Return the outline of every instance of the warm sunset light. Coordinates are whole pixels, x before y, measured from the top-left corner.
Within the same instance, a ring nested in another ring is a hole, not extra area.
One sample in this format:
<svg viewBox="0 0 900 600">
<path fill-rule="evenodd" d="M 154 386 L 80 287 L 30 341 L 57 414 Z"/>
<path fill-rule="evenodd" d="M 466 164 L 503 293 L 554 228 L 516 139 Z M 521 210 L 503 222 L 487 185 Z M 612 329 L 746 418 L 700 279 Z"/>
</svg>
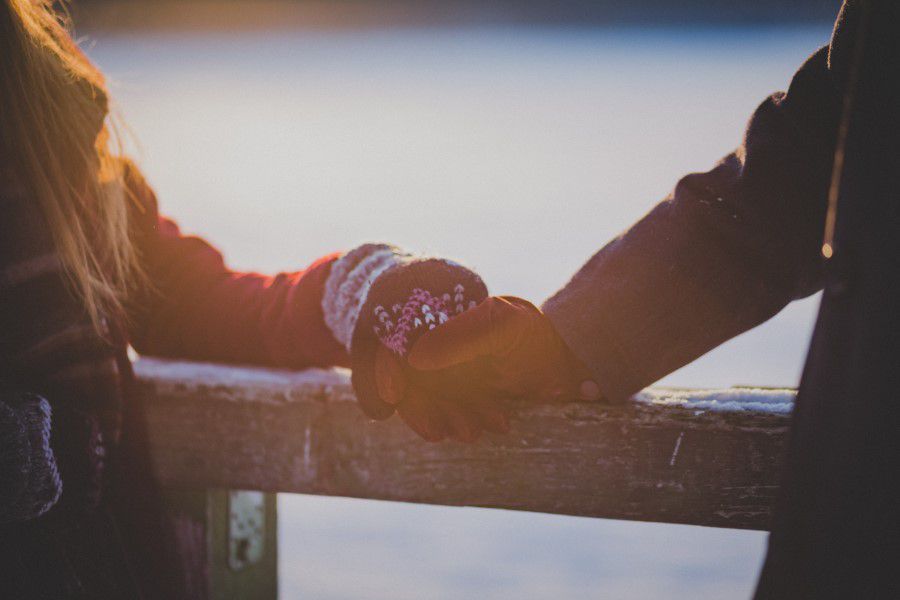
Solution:
<svg viewBox="0 0 900 600">
<path fill-rule="evenodd" d="M 900 225 L 896 202 L 900 173 L 900 40 L 898 4 L 884 0 L 835 1 L 556 0 L 0 0 L 0 533 L 0 599 L 186 598 L 420 600 L 896 598 L 897 501 L 889 481 L 899 467 Z"/>
</svg>

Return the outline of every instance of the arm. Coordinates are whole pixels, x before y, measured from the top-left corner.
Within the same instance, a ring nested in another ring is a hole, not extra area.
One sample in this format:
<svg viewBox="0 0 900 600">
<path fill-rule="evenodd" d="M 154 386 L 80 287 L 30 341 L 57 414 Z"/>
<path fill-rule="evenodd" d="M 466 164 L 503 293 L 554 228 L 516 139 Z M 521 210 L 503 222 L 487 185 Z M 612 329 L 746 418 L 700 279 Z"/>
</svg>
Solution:
<svg viewBox="0 0 900 600">
<path fill-rule="evenodd" d="M 749 122 L 742 145 L 708 172 L 684 176 L 671 195 L 640 221 L 593 256 L 562 290 L 549 299 L 542 307 L 570 349 L 588 366 L 607 398 L 621 400 L 732 337 L 769 319 L 789 302 L 813 293 L 821 287 L 821 247 L 828 186 L 833 159 L 834 140 L 840 109 L 840 93 L 829 63 L 828 48 L 821 48 L 796 73 L 787 92 L 774 94 L 761 104 Z"/>
<path fill-rule="evenodd" d="M 795 76 L 787 94 L 778 93 L 765 100 L 749 122 L 743 145 L 707 173 L 688 175 L 679 182 L 674 192 L 632 228 L 594 255 L 566 286 L 546 302 L 543 313 L 521 298 L 492 298 L 417 342 L 409 357 L 413 368 L 431 372 L 482 362 L 489 366 L 481 378 L 486 389 L 541 401 L 566 396 L 619 401 L 735 335 L 768 319 L 793 299 L 813 293 L 821 286 L 820 248 L 839 103 L 835 72 L 843 63 L 824 48 L 811 57 Z"/>
<path fill-rule="evenodd" d="M 126 166 L 126 182 L 135 202 L 135 238 L 150 285 L 138 292 L 130 308 L 130 340 L 138 352 L 169 357 L 254 364 L 290 368 L 315 366 L 348 365 L 349 359 L 345 350 L 334 338 L 324 321 L 321 303 L 323 289 L 335 256 L 327 256 L 313 263 L 306 270 L 269 277 L 255 273 L 238 273 L 227 268 L 220 253 L 200 238 L 183 235 L 174 222 L 159 215 L 155 195 L 134 166 Z"/>
<path fill-rule="evenodd" d="M 304 271 L 268 277 L 253 273 L 238 273 L 227 269 L 219 252 L 199 238 L 184 236 L 173 222 L 158 215 L 155 196 L 132 164 L 126 170 L 128 187 L 136 201 L 135 236 L 151 284 L 131 301 L 130 340 L 139 352 L 164 356 L 296 368 L 337 365 L 353 367 L 353 385 L 363 411 L 373 419 L 386 419 L 396 411 L 418 433 L 430 441 L 448 437 L 473 441 L 482 430 L 499 431 L 506 428 L 505 411 L 489 402 L 446 403 L 441 396 L 447 387 L 458 383 L 459 378 L 433 385 L 408 377 L 404 354 L 420 335 L 472 307 L 488 295 L 484 284 L 476 274 L 453 261 L 417 256 L 385 244 L 366 244 L 346 253 L 322 258 Z"/>
</svg>

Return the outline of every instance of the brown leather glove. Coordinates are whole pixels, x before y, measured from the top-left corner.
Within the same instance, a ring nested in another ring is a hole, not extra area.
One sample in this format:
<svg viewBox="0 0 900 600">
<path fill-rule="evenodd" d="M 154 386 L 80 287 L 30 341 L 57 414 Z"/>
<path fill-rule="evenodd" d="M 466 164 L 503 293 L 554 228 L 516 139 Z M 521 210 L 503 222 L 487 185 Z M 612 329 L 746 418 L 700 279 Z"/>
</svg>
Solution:
<svg viewBox="0 0 900 600">
<path fill-rule="evenodd" d="M 531 303 L 520 298 L 504 296 L 487 298 L 476 307 L 461 314 L 442 326 L 423 335 L 412 347 L 408 358 L 409 366 L 421 373 L 441 373 L 446 377 L 455 370 L 468 372 L 470 388 L 479 388 L 487 395 L 497 397 L 515 397 L 541 402 L 565 397 L 595 400 L 600 396 L 599 388 L 589 372 L 571 352 L 545 315 Z"/>
<path fill-rule="evenodd" d="M 377 350 L 375 371 L 379 397 L 386 402 L 393 405 L 405 423 L 425 440 L 435 442 L 448 438 L 463 442 L 475 442 L 483 432 L 504 433 L 509 430 L 507 401 L 505 397 L 493 393 L 481 384 L 487 380 L 486 364 L 480 361 L 427 372 L 414 369 L 396 355 L 383 346 Z"/>
<path fill-rule="evenodd" d="M 508 430 L 506 403 L 477 384 L 483 380 L 484 364 L 466 364 L 427 373 L 410 368 L 407 358 L 409 349 L 426 332 L 444 327 L 487 296 L 487 290 L 477 275 L 459 265 L 438 260 L 425 260 L 399 266 L 388 271 L 375 282 L 361 313 L 353 343 L 354 384 L 363 409 L 377 418 L 395 410 L 409 427 L 429 442 L 449 438 L 464 442 L 472 442 L 478 439 L 483 431 L 504 432 Z M 371 330 L 377 333 L 374 337 L 367 333 Z"/>
<path fill-rule="evenodd" d="M 470 382 L 482 380 L 475 373 L 481 366 L 466 365 L 433 373 L 423 373 L 410 368 L 407 361 L 409 348 L 427 331 L 439 328 L 485 299 L 489 292 L 476 273 L 455 262 L 442 259 L 417 257 L 386 244 L 367 244 L 357 248 L 337 260 L 332 267 L 323 297 L 323 314 L 336 339 L 346 345 L 351 357 L 353 385 L 362 410 L 372 419 L 387 419 L 396 411 L 410 427 L 426 440 L 438 441 L 448 437 L 461 441 L 475 441 L 482 431 L 505 431 L 507 427 L 505 406 L 471 386 Z"/>
</svg>

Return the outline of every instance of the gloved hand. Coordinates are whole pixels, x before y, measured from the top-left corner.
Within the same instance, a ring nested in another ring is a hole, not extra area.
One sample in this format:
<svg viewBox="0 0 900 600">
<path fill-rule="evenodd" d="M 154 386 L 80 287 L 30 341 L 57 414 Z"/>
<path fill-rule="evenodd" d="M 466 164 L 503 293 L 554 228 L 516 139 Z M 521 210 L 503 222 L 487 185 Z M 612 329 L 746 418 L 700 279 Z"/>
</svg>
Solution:
<svg viewBox="0 0 900 600">
<path fill-rule="evenodd" d="M 396 411 L 413 430 L 426 440 L 437 441 L 449 437 L 462 441 L 475 441 L 483 430 L 499 432 L 508 429 L 504 403 L 469 384 L 480 379 L 481 365 L 466 365 L 436 373 L 422 373 L 410 368 L 407 361 L 408 350 L 424 332 L 441 328 L 487 297 L 487 290 L 481 279 L 472 271 L 456 263 L 441 259 L 416 257 L 391 246 L 370 244 L 353 250 L 336 261 L 325 287 L 322 306 L 326 322 L 339 342 L 344 343 L 350 353 L 353 385 L 362 410 L 373 419 L 386 419 Z"/>
<path fill-rule="evenodd" d="M 50 446 L 51 408 L 46 400 L 37 395 L 8 391 L 0 391 L 0 524 L 28 520 L 44 514 L 55 504 L 61 494 L 62 486 L 53 452 Z"/>
<path fill-rule="evenodd" d="M 375 372 L 375 381 L 379 398 L 384 402 L 394 406 L 405 423 L 425 440 L 435 442 L 448 438 L 463 442 L 475 442 L 483 432 L 506 433 L 509 429 L 507 398 L 491 392 L 479 384 L 484 378 L 482 365 L 466 365 L 431 373 L 423 373 L 412 368 L 402 359 L 381 345 L 376 353 Z"/>
<path fill-rule="evenodd" d="M 436 373 L 449 370 L 468 369 L 481 380 L 471 382 L 494 395 L 511 396 L 539 402 L 565 397 L 595 400 L 600 397 L 600 390 L 590 373 L 570 351 L 547 317 L 530 302 L 516 297 L 489 297 L 474 308 L 460 315 L 442 327 L 426 333 L 412 346 L 408 361 L 410 366 L 421 373 Z"/>
</svg>

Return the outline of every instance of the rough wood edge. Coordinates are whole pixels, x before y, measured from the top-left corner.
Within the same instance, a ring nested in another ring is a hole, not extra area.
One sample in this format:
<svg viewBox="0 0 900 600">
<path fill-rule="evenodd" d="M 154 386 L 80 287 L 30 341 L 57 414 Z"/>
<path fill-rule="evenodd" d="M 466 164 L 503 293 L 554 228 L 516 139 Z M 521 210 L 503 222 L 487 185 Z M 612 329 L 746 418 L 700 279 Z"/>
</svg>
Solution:
<svg viewBox="0 0 900 600">
<path fill-rule="evenodd" d="M 135 363 L 159 478 L 170 487 L 228 487 L 454 505 L 481 506 L 577 515 L 767 530 L 794 392 L 787 390 L 647 390 L 622 407 L 581 401 L 521 408 L 509 436 L 488 436 L 473 446 L 447 442 L 431 445 L 419 440 L 396 418 L 377 423 L 369 422 L 357 408 L 346 370 L 284 371 L 142 358 Z"/>
</svg>

